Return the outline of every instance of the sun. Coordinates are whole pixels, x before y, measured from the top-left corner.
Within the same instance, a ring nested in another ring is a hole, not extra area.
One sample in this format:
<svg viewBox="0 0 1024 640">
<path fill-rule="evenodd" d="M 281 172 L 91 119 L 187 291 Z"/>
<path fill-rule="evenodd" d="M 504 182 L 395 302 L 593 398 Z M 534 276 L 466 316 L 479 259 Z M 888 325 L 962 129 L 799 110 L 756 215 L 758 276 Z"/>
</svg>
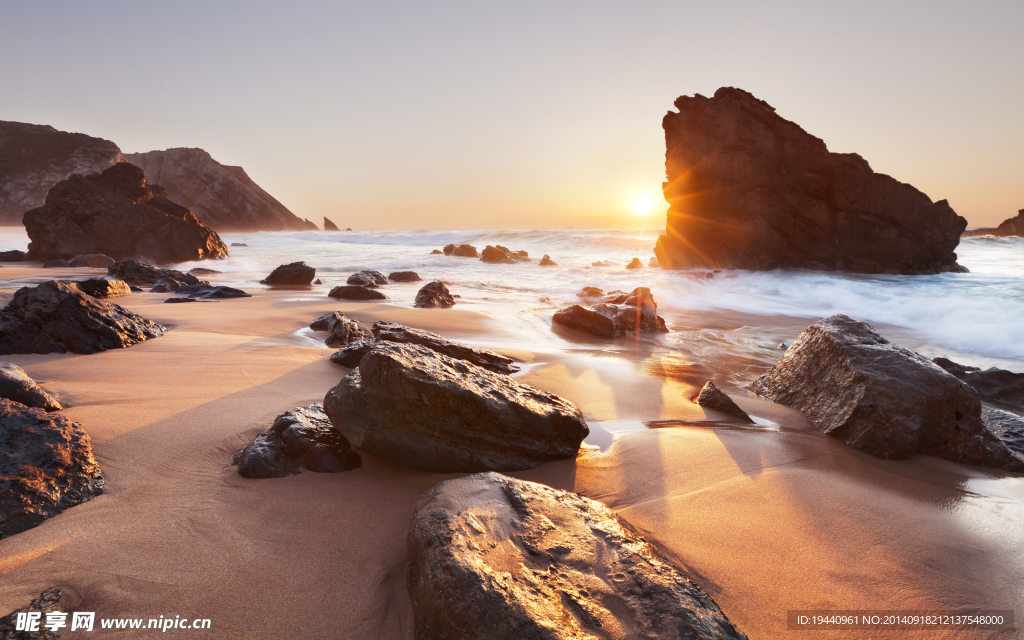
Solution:
<svg viewBox="0 0 1024 640">
<path fill-rule="evenodd" d="M 629 208 L 629 214 L 636 216 L 649 216 L 654 213 L 656 204 L 653 198 L 645 195 L 639 195 L 641 196 L 636 196 L 631 200 Z"/>
</svg>

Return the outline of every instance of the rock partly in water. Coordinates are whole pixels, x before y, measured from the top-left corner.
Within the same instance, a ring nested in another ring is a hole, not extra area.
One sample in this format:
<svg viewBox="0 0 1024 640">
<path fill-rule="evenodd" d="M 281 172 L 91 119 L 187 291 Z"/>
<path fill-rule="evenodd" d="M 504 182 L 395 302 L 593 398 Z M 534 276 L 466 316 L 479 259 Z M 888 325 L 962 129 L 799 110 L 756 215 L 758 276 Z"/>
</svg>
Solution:
<svg viewBox="0 0 1024 640">
<path fill-rule="evenodd" d="M 281 265 L 274 269 L 261 283 L 269 285 L 310 285 L 314 277 L 316 272 L 315 268 L 306 265 L 304 261 L 295 262 Z"/>
<path fill-rule="evenodd" d="M 967 222 L 943 200 L 934 203 L 926 194 L 887 175 L 875 173 L 860 155 L 830 153 L 824 142 L 777 115 L 770 105 L 737 88 L 720 88 L 712 98 L 683 96 L 674 101 L 679 113 L 669 112 L 664 118 L 667 179 L 663 192 L 670 206 L 665 234 L 657 241 L 656 254 L 662 268 L 685 269 L 704 267 L 761 270 L 792 268 L 902 274 L 928 274 L 967 271 L 956 262 L 955 250 Z"/>
<path fill-rule="evenodd" d="M 400 324 L 383 321 L 375 321 L 372 328 L 373 335 L 379 340 L 390 342 L 423 346 L 454 359 L 464 360 L 495 373 L 510 374 L 519 370 L 512 359 L 489 350 L 478 349 L 449 340 L 430 332 L 405 326 Z"/>
<path fill-rule="evenodd" d="M 1005 411 L 996 409 L 987 409 L 982 412 L 981 419 L 990 432 L 1002 441 L 1016 457 L 1024 461 L 1024 417 Z"/>
<path fill-rule="evenodd" d="M 388 280 L 395 282 L 413 282 L 422 281 L 422 279 L 415 271 L 401 271 L 399 272 L 393 272 L 388 275 Z"/>
<path fill-rule="evenodd" d="M 215 232 L 201 224 L 190 210 L 171 201 L 160 187 L 147 184 L 144 172 L 136 166 L 122 162 L 100 173 L 83 177 L 76 174 L 54 186 L 46 197 L 46 204 L 25 213 L 24 222 L 29 238 L 28 257 L 34 259 L 70 258 L 80 254 L 104 254 L 118 260 L 131 257 L 144 256 L 158 263 L 169 263 L 228 257 L 228 249 Z"/>
<path fill-rule="evenodd" d="M 299 467 L 322 473 L 335 473 L 358 468 L 361 464 L 361 458 L 341 433 L 333 428 L 321 404 L 312 404 L 291 410 L 277 417 L 271 427 L 261 433 L 247 446 L 234 454 L 232 464 L 238 466 L 239 475 L 248 478 L 276 478 L 299 473 Z"/>
<path fill-rule="evenodd" d="M 324 331 L 329 334 L 324 340 L 327 345 L 333 347 L 341 347 L 351 343 L 369 338 L 372 334 L 360 328 L 357 322 L 347 318 L 343 312 L 332 312 L 322 315 L 310 324 L 310 329 L 317 331 Z"/>
<path fill-rule="evenodd" d="M 580 305 L 572 305 L 555 313 L 553 317 L 553 323 L 604 338 L 611 338 L 642 333 L 662 333 L 668 331 L 663 319 L 657 315 L 657 305 L 649 288 L 639 287 L 628 293 L 610 299 L 611 301 L 588 309 Z"/>
<path fill-rule="evenodd" d="M 648 263 L 648 267 L 653 268 L 660 268 L 660 264 L 658 261 L 657 257 L 651 257 Z"/>
<path fill-rule="evenodd" d="M 481 261 L 489 263 L 500 263 L 511 264 L 521 262 L 529 261 L 528 255 L 526 251 L 512 251 L 506 247 L 499 245 L 495 246 L 487 245 L 481 253 Z"/>
<path fill-rule="evenodd" d="M 15 250 L 6 251 L 0 252 L 0 262 L 18 262 L 24 260 L 26 253 L 23 251 Z"/>
<path fill-rule="evenodd" d="M 1003 221 L 997 228 L 985 228 L 965 230 L 960 237 L 983 236 L 1010 237 L 1019 237 L 1024 236 L 1024 209 L 1021 209 L 1016 216 Z"/>
<path fill-rule="evenodd" d="M 443 251 L 445 255 L 450 255 L 458 257 L 470 257 L 475 258 L 479 257 L 477 249 L 471 245 L 465 244 L 458 245 L 450 244 L 444 247 Z"/>
<path fill-rule="evenodd" d="M 511 378 L 413 344 L 399 344 L 381 340 L 360 359 L 359 366 L 328 392 L 323 405 L 334 426 L 355 446 L 371 454 L 391 459 L 413 468 L 444 473 L 528 469 L 550 460 L 574 457 L 589 430 L 579 410 L 573 404 L 557 396 L 520 383 Z"/>
<path fill-rule="evenodd" d="M 639 258 L 634 257 L 629 264 L 626 265 L 626 269 L 640 269 L 644 266 Z"/>
<path fill-rule="evenodd" d="M 241 243 L 233 242 L 229 245 L 232 247 L 247 247 L 250 246 L 245 243 Z"/>
<path fill-rule="evenodd" d="M 239 289 L 226 286 L 207 285 L 183 285 L 178 287 L 176 293 L 191 299 L 201 300 L 216 299 L 225 299 L 247 297 L 253 296 Z"/>
<path fill-rule="evenodd" d="M 218 270 L 208 268 L 200 267 L 196 267 L 189 270 L 188 273 L 194 275 L 200 276 L 201 275 L 216 275 L 224 273 Z"/>
<path fill-rule="evenodd" d="M 597 287 L 588 286 L 583 288 L 577 293 L 577 297 L 584 298 L 597 298 L 602 297 L 606 294 L 603 290 Z"/>
<path fill-rule="evenodd" d="M 165 150 L 124 155 L 126 160 L 144 169 L 150 181 L 162 186 L 170 199 L 192 210 L 200 222 L 214 230 L 239 232 L 300 230 L 310 230 L 316 228 L 294 214 L 252 180 L 242 167 L 221 165 L 204 150 L 196 148 L 173 148 Z"/>
<path fill-rule="evenodd" d="M 917 353 L 889 342 L 867 324 L 843 315 L 833 315 L 809 327 L 793 342 L 776 365 L 749 387 L 752 391 L 770 400 L 800 410 L 823 432 L 841 440 L 851 447 L 882 459 L 907 459 L 919 453 L 967 464 L 1024 471 L 1024 465 L 982 424 L 980 399 L 973 389 Z"/>
<path fill-rule="evenodd" d="M 376 343 L 376 339 L 363 339 L 349 344 L 333 353 L 330 358 L 331 361 L 344 367 L 353 368 L 357 367 L 362 357 L 374 347 Z"/>
<path fill-rule="evenodd" d="M 590 638 L 746 640 L 715 602 L 614 511 L 599 502 L 568 492 L 494 473 L 483 473 L 440 483 L 419 500 L 408 537 L 409 584 L 416 638 L 551 640 Z"/>
<path fill-rule="evenodd" d="M 163 335 L 165 328 L 119 306 L 93 297 L 79 290 L 75 285 L 53 281 L 48 281 L 36 287 L 25 287 L 17 291 L 11 301 L 0 313 L 0 354 L 49 353 L 71 353 L 89 354 L 110 349 L 127 347 L 142 341 Z"/>
<path fill-rule="evenodd" d="M 130 286 L 125 281 L 109 278 L 93 278 L 75 283 L 78 289 L 96 298 L 110 298 L 131 295 L 132 292 Z"/>
<path fill-rule="evenodd" d="M 982 399 L 1011 407 L 1019 411 L 1024 411 L 1024 373 L 1016 373 L 992 367 L 985 370 L 975 367 L 961 365 L 942 357 L 938 357 L 931 360 L 937 365 L 969 385 L 979 394 Z"/>
<path fill-rule="evenodd" d="M 414 302 L 414 306 L 418 308 L 452 308 L 455 304 L 455 299 L 444 283 L 440 281 L 432 281 L 421 288 L 417 293 Z"/>
<path fill-rule="evenodd" d="M 703 407 L 715 410 L 734 417 L 746 422 L 753 422 L 749 415 L 737 405 L 730 397 L 720 390 L 709 380 L 697 395 L 692 398 L 695 403 Z"/>
<path fill-rule="evenodd" d="M 123 281 L 130 285 L 141 286 L 152 286 L 162 279 L 169 278 L 184 284 L 192 285 L 209 284 L 207 281 L 199 279 L 190 273 L 185 273 L 177 270 L 158 268 L 151 264 L 144 263 L 133 259 L 127 259 L 115 263 L 108 267 L 107 275 Z"/>
<path fill-rule="evenodd" d="M 178 291 L 178 289 L 185 285 L 183 283 L 173 278 L 162 278 L 153 285 L 150 291 L 152 293 L 172 293 Z"/>
<path fill-rule="evenodd" d="M 0 362 L 0 398 L 10 400 L 24 405 L 31 408 L 39 408 L 48 411 L 57 411 L 62 409 L 62 405 L 43 390 L 26 374 L 22 368 L 12 363 Z"/>
<path fill-rule="evenodd" d="M 329 297 L 346 300 L 359 301 L 368 301 L 385 300 L 389 298 L 383 293 L 368 286 L 354 285 L 347 285 L 335 287 L 328 293 Z"/>
<path fill-rule="evenodd" d="M 431 251 L 430 255 L 441 255 L 444 253 L 440 250 L 438 250 L 436 249 Z"/>
<path fill-rule="evenodd" d="M 552 260 L 549 255 L 545 254 L 539 262 L 539 266 L 557 266 L 557 262 Z"/>
<path fill-rule="evenodd" d="M 91 441 L 80 425 L 57 413 L 52 413 L 0 398 L 0 540 L 39 525 L 46 519 L 102 493 L 103 479 L 99 466 L 92 454 Z"/>
<path fill-rule="evenodd" d="M 388 278 L 378 271 L 364 270 L 355 273 L 348 277 L 347 284 L 352 285 L 372 286 L 388 284 Z"/>
<path fill-rule="evenodd" d="M 324 231 L 340 231 L 339 227 L 332 221 L 325 216 L 323 219 L 323 227 Z"/>
</svg>

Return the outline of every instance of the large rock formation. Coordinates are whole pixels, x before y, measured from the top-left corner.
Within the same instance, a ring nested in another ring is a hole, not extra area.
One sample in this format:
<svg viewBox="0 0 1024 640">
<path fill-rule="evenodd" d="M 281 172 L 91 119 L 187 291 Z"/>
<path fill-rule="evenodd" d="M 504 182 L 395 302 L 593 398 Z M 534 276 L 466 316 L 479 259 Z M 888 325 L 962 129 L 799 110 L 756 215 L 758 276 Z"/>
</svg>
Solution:
<svg viewBox="0 0 1024 640">
<path fill-rule="evenodd" d="M 586 497 L 490 472 L 442 482 L 424 495 L 418 504 L 408 538 L 409 572 L 408 586 L 413 609 L 416 638 L 458 640 L 512 639 L 521 640 L 619 639 L 646 640 L 667 639 L 746 640 L 710 597 L 689 579 L 610 508 Z"/>
<path fill-rule="evenodd" d="M 120 306 L 95 298 L 81 291 L 73 284 L 49 281 L 35 287 L 23 287 L 16 292 L 11 301 L 0 313 L 0 354 L 51 353 L 67 353 L 90 354 L 109 349 L 124 348 L 145 340 L 163 335 L 166 328 Z"/>
<path fill-rule="evenodd" d="M 91 441 L 80 425 L 57 413 L 51 413 L 0 398 L 0 539 L 29 529 L 72 506 L 82 503 L 102 493 L 103 478 L 91 449 Z"/>
<path fill-rule="evenodd" d="M 528 469 L 550 460 L 574 457 L 589 430 L 579 409 L 563 398 L 517 382 L 508 376 L 494 373 L 465 361 L 454 359 L 417 345 L 379 341 L 362 358 L 358 366 L 325 395 L 324 407 L 333 424 L 352 444 L 365 452 L 394 460 L 413 468 L 444 473 Z"/>
<path fill-rule="evenodd" d="M 659 238 L 655 252 L 662 268 L 679 269 L 711 267 L 763 270 L 781 268 L 837 269 L 869 273 L 927 274 L 965 270 L 956 263 L 955 249 L 967 223 L 943 200 L 934 203 L 922 192 L 887 175 L 875 173 L 860 155 L 830 153 L 824 142 L 776 114 L 772 106 L 737 88 L 720 88 L 712 98 L 683 96 L 674 101 L 679 113 L 669 112 L 664 119 L 667 181 L 662 188 L 670 206 L 665 235 Z"/>
<path fill-rule="evenodd" d="M 981 419 L 981 407 L 978 395 L 972 388 L 917 353 L 893 344 L 878 334 L 867 324 L 843 315 L 833 315 L 809 327 L 794 341 L 777 364 L 749 387 L 752 391 L 768 399 L 800 410 L 823 432 L 841 440 L 851 447 L 882 459 L 905 459 L 917 454 L 931 455 L 966 464 L 1024 471 L 1024 463 L 1012 456 L 1006 445 L 987 429 Z"/>
<path fill-rule="evenodd" d="M 361 457 L 341 434 L 333 428 L 320 403 L 296 408 L 278 416 L 270 428 L 262 432 L 247 446 L 233 455 L 232 464 L 238 466 L 240 475 L 249 478 L 274 478 L 299 473 L 299 467 L 322 473 L 333 473 L 350 470 L 361 466 Z"/>
<path fill-rule="evenodd" d="M 150 182 L 161 185 L 166 191 L 168 198 L 190 209 L 200 222 L 214 230 L 238 232 L 295 230 L 317 230 L 316 225 L 298 217 L 277 200 L 251 180 L 242 167 L 222 165 L 200 148 L 174 148 L 161 151 L 152 151 L 145 153 L 125 154 L 125 160 L 144 169 Z"/>
<path fill-rule="evenodd" d="M 1014 237 L 1019 237 L 1024 236 L 1024 209 L 1020 209 L 1017 216 L 1016 216 L 1003 221 L 997 228 L 983 228 L 968 230 L 963 232 L 962 237 L 981 236 Z"/>
<path fill-rule="evenodd" d="M 136 166 L 122 162 L 100 173 L 87 176 L 74 175 L 53 187 L 47 196 L 45 205 L 25 213 L 23 220 L 30 240 L 27 259 L 69 258 L 81 254 L 103 254 L 118 260 L 133 257 L 146 257 L 160 264 L 227 257 L 228 249 L 215 232 L 202 225 L 188 209 L 169 200 L 161 187 L 147 184 L 145 173 Z"/>
<path fill-rule="evenodd" d="M 103 171 L 124 159 L 117 145 L 110 141 L 82 134 L 59 131 L 50 126 L 0 121 L 0 225 L 22 225 L 22 215 L 27 211 L 42 206 L 50 189 L 73 174 L 90 174 Z"/>
</svg>

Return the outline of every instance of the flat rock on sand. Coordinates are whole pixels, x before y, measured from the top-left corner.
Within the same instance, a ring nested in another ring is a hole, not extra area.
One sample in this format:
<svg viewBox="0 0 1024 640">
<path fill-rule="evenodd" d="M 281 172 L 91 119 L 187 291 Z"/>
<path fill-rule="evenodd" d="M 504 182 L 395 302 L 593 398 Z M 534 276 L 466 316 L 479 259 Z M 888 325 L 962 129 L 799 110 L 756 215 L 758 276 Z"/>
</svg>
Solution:
<svg viewBox="0 0 1024 640">
<path fill-rule="evenodd" d="M 454 359 L 417 345 L 379 341 L 362 357 L 358 367 L 327 393 L 323 405 L 333 424 L 353 445 L 368 453 L 394 460 L 413 468 L 444 473 L 528 469 L 550 460 L 574 457 L 589 430 L 578 408 L 566 400 L 461 360 Z"/>
<path fill-rule="evenodd" d="M 576 494 L 492 473 L 484 473 L 440 483 L 419 501 L 408 538 L 409 582 L 417 638 L 551 640 L 586 638 L 655 640 L 663 638 L 746 639 L 708 596 L 607 506 Z"/>
<path fill-rule="evenodd" d="M 278 416 L 271 427 L 261 433 L 248 445 L 233 456 L 232 464 L 238 466 L 240 475 L 249 478 L 274 478 L 299 473 L 299 467 L 322 473 L 334 473 L 353 469 L 361 466 L 361 458 L 342 435 L 333 428 L 320 403 L 296 408 Z"/>
<path fill-rule="evenodd" d="M 172 279 L 182 284 L 193 285 L 209 284 L 208 282 L 200 279 L 190 273 L 185 273 L 177 270 L 161 268 L 133 259 L 125 259 L 108 266 L 107 275 L 121 280 L 131 285 L 142 286 L 153 285 L 163 279 Z"/>
<path fill-rule="evenodd" d="M 47 411 L 57 411 L 63 408 L 61 404 L 44 391 L 26 374 L 22 368 L 14 364 L 3 362 L 0 366 L 0 398 L 4 398 L 30 407 L 43 409 Z"/>
<path fill-rule="evenodd" d="M 0 313 L 0 354 L 29 353 L 71 353 L 89 354 L 110 349 L 127 347 L 142 341 L 163 335 L 166 328 L 120 306 L 87 295 L 73 285 L 54 281 L 48 281 L 36 287 L 25 287 L 17 291 L 9 304 Z"/>
<path fill-rule="evenodd" d="M 0 398 L 0 539 L 37 526 L 46 519 L 102 493 L 103 481 L 101 471 L 92 453 L 91 441 L 80 425 L 57 413 L 51 413 Z"/>
<path fill-rule="evenodd" d="M 467 361 L 473 364 L 497 373 L 510 374 L 519 370 L 511 358 L 489 350 L 478 349 L 449 340 L 430 332 L 386 321 L 375 321 L 372 327 L 373 335 L 379 340 L 397 343 L 414 344 L 426 347 L 436 352 L 453 358 Z"/>
<path fill-rule="evenodd" d="M 982 422 L 980 400 L 973 389 L 917 353 L 893 344 L 874 331 L 870 325 L 841 314 L 828 317 L 809 327 L 791 345 L 775 367 L 754 382 L 749 389 L 765 398 L 801 410 L 822 432 L 839 439 L 854 448 L 883 459 L 907 459 L 916 454 L 926 454 L 966 464 L 1024 471 L 1024 466 Z"/>
</svg>

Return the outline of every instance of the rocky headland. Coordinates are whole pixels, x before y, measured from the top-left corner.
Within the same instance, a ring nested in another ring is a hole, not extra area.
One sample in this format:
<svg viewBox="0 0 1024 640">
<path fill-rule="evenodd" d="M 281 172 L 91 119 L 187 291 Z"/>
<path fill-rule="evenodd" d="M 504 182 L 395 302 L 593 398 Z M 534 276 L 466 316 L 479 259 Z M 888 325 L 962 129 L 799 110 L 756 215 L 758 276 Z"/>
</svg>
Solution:
<svg viewBox="0 0 1024 640">
<path fill-rule="evenodd" d="M 986 236 L 1007 237 L 1020 237 L 1024 236 L 1024 209 L 1021 209 L 1016 216 L 1006 219 L 997 228 L 982 228 L 966 230 L 962 233 L 962 237 Z"/>
<path fill-rule="evenodd" d="M 874 171 L 858 154 L 829 152 L 825 142 L 778 115 L 773 107 L 743 90 L 723 87 L 710 98 L 700 95 L 678 97 L 674 104 L 678 111 L 664 116 L 667 181 L 662 186 L 669 208 L 665 235 L 659 238 L 655 252 L 661 268 L 684 269 L 707 267 L 759 270 L 790 268 L 900 274 L 928 274 L 963 271 L 954 252 L 967 223 L 943 200 L 935 202 L 915 187 Z"/>
</svg>

